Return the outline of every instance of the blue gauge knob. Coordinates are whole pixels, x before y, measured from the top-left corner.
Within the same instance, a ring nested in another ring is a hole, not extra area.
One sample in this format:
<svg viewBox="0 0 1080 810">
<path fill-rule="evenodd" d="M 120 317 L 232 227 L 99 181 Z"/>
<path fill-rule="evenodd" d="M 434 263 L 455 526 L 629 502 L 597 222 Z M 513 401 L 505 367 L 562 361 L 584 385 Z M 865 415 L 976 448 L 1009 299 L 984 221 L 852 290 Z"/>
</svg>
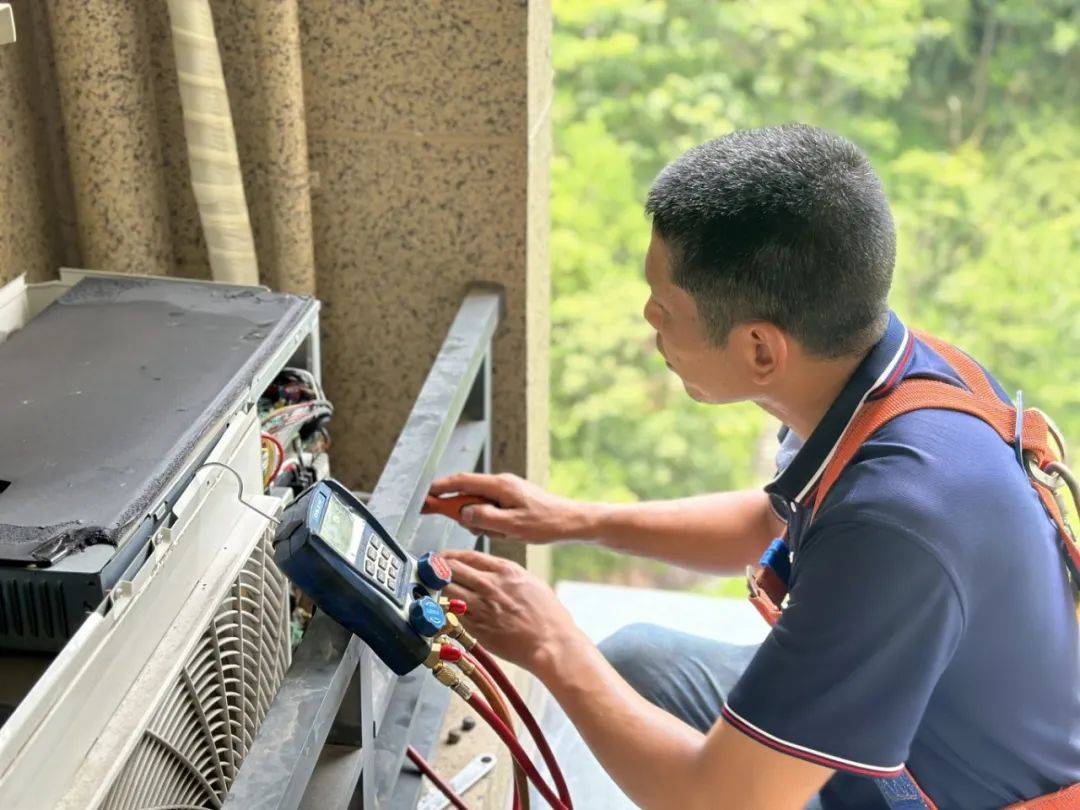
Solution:
<svg viewBox="0 0 1080 810">
<path fill-rule="evenodd" d="M 411 604 L 409 610 L 409 619 L 411 627 L 420 635 L 426 637 L 433 637 L 444 627 L 446 622 L 445 615 L 442 609 L 431 597 L 425 596 Z"/>
<path fill-rule="evenodd" d="M 429 588 L 438 592 L 449 585 L 452 579 L 451 569 L 445 559 L 439 555 L 428 551 L 417 560 L 417 572 L 420 580 Z"/>
</svg>

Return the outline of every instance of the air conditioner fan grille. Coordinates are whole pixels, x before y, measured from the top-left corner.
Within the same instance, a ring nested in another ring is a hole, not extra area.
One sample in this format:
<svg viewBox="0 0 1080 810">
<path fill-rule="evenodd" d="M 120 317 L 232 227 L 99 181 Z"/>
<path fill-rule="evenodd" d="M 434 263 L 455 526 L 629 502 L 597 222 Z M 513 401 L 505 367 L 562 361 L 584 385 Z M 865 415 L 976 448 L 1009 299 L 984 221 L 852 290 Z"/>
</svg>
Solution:
<svg viewBox="0 0 1080 810">
<path fill-rule="evenodd" d="M 282 680 L 291 658 L 288 583 L 272 559 L 271 535 L 264 535 L 219 605 L 215 615 L 107 793 L 101 810 L 199 810 L 220 807 Z"/>
</svg>

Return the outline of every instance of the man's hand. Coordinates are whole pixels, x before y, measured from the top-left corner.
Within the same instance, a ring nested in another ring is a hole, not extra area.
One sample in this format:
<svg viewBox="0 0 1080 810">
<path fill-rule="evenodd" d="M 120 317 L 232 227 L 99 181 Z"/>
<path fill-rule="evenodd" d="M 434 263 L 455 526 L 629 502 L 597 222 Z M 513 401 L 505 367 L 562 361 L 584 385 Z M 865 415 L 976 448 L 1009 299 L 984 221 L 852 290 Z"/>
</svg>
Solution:
<svg viewBox="0 0 1080 810">
<path fill-rule="evenodd" d="M 463 623 L 491 653 L 531 671 L 543 666 L 566 642 L 581 635 L 569 614 L 557 599 L 552 589 L 516 563 L 473 551 L 448 551 L 441 554 L 450 562 L 454 582 L 444 591 L 447 597 L 465 599 L 469 607 Z"/>
<path fill-rule="evenodd" d="M 453 493 L 481 496 L 493 503 L 464 507 L 461 513 L 461 523 L 474 532 L 517 539 L 531 543 L 541 543 L 569 539 L 589 539 L 593 507 L 548 493 L 540 487 L 512 474 L 489 475 L 470 473 L 462 473 L 439 479 L 432 484 L 430 493 L 437 496 Z"/>
<path fill-rule="evenodd" d="M 443 552 L 450 563 L 454 580 L 444 593 L 469 603 L 464 623 L 489 651 L 534 673 L 549 689 L 605 769 L 638 806 L 657 810 L 732 807 L 760 810 L 801 809 L 832 775 L 830 769 L 772 750 L 719 720 L 707 737 L 646 700 L 623 680 L 577 627 L 549 587 L 514 563 L 471 551 Z"/>
</svg>

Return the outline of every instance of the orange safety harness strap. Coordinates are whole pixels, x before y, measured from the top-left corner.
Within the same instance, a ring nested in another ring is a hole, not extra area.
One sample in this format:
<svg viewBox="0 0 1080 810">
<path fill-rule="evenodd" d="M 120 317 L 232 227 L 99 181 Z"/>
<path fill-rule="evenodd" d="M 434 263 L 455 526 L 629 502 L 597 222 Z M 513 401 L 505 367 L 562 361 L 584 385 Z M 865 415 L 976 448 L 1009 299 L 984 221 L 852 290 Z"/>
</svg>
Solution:
<svg viewBox="0 0 1080 810">
<path fill-rule="evenodd" d="M 982 369 L 959 349 L 925 334 L 916 333 L 917 337 L 932 348 L 953 367 L 970 392 L 936 380 L 914 379 L 903 382 L 885 397 L 864 406 L 844 435 L 835 453 L 823 472 L 816 496 L 812 517 L 816 515 L 830 490 L 865 441 L 882 426 L 897 416 L 924 408 L 947 409 L 970 414 L 990 425 L 1006 443 L 1013 444 L 1017 419 L 1016 410 L 999 399 Z M 1025 458 L 1029 455 L 1040 470 L 1058 459 L 1050 445 L 1050 426 L 1040 410 L 1030 409 L 1023 413 L 1021 443 Z M 1073 573 L 1080 571 L 1080 550 L 1074 542 L 1052 490 L 1029 475 L 1032 485 L 1057 528 L 1063 552 Z"/>
<path fill-rule="evenodd" d="M 1064 559 L 1075 586 L 1080 585 L 1080 549 L 1066 523 L 1048 477 L 1041 481 L 1034 470 L 1045 473 L 1047 466 L 1059 461 L 1051 446 L 1051 427 L 1043 413 L 1035 408 L 1020 413 L 998 397 L 986 374 L 976 362 L 954 346 L 922 333 L 913 334 L 936 351 L 955 371 L 968 390 L 935 380 L 911 379 L 902 382 L 883 397 L 865 404 L 848 427 L 822 474 L 815 496 L 810 521 L 814 519 L 830 491 L 866 440 L 886 423 L 903 414 L 922 409 L 945 409 L 969 414 L 990 425 L 1007 444 L 1014 444 L 1019 437 L 1019 453 L 1025 464 L 1031 484 L 1057 529 Z M 748 570 L 750 600 L 770 625 L 779 620 L 787 586 L 768 565 Z M 1062 810 L 1080 807 L 1080 783 L 1055 793 L 1011 805 L 1006 810 Z M 934 810 L 935 806 L 906 768 L 899 779 L 910 784 L 927 810 Z"/>
</svg>

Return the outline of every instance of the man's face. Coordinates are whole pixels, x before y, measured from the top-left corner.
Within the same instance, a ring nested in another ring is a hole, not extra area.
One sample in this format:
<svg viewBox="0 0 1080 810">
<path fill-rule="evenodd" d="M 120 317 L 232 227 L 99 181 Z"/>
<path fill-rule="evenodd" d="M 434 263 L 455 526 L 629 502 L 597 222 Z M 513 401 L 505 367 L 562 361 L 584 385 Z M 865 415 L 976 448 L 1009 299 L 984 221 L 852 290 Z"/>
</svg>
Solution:
<svg viewBox="0 0 1080 810">
<path fill-rule="evenodd" d="M 692 296 L 674 284 L 672 278 L 669 252 L 661 237 L 654 231 L 645 259 L 645 274 L 651 293 L 644 309 L 644 317 L 655 330 L 657 347 L 669 368 L 680 377 L 688 394 L 697 401 L 711 403 L 733 402 L 747 399 L 750 392 L 736 352 L 731 351 L 731 340 L 722 348 L 710 342 L 707 330 Z"/>
</svg>

